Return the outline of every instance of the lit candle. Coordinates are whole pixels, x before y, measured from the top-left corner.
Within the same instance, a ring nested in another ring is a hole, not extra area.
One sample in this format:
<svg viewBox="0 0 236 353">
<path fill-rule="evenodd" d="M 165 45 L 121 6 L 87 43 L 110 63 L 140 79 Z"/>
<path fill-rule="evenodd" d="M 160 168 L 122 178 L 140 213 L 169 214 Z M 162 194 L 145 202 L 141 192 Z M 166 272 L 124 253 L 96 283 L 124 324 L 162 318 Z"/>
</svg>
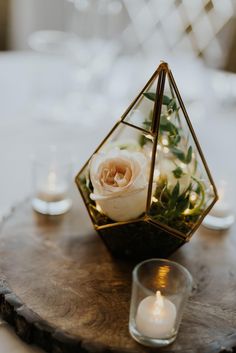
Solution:
<svg viewBox="0 0 236 353">
<path fill-rule="evenodd" d="M 67 190 L 66 185 L 60 182 L 59 183 L 58 177 L 55 171 L 54 170 L 50 170 L 47 177 L 45 184 L 43 185 L 42 186 L 38 193 L 38 198 L 41 200 L 48 202 L 55 202 L 63 200 L 65 196 Z"/>
<path fill-rule="evenodd" d="M 211 215 L 215 217 L 226 217 L 230 215 L 231 215 L 232 212 L 230 206 L 227 202 L 223 201 L 220 198 L 219 200 L 213 208 L 209 215 Z"/>
<path fill-rule="evenodd" d="M 173 333 L 175 323 L 176 315 L 176 308 L 174 304 L 168 299 L 163 296 L 160 291 L 157 291 L 155 296 L 149 296 L 141 301 L 138 307 L 136 318 L 136 326 L 138 331 L 143 335 L 148 337 L 157 339 L 170 337 Z"/>
</svg>

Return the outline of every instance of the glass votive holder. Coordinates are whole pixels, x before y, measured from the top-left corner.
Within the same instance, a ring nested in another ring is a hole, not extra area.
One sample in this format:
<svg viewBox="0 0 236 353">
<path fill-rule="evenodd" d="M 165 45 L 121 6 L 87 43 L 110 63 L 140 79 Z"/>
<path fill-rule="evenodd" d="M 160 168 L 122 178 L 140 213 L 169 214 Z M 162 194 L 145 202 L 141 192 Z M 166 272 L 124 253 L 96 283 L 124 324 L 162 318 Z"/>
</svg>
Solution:
<svg viewBox="0 0 236 353">
<path fill-rule="evenodd" d="M 135 267 L 133 271 L 133 278 L 129 325 L 129 330 L 132 337 L 141 344 L 152 347 L 162 347 L 171 344 L 176 338 L 182 317 L 184 307 L 192 289 L 192 277 L 188 270 L 181 265 L 172 261 L 161 259 L 151 259 L 142 262 Z"/>
<path fill-rule="evenodd" d="M 214 206 L 207 216 L 204 219 L 202 223 L 206 228 L 214 230 L 226 230 L 228 229 L 234 224 L 235 220 L 235 216 L 233 210 L 231 199 L 232 197 L 232 193 L 230 189 L 229 191 L 229 186 L 226 181 L 222 180 L 218 183 L 218 193 L 219 199 Z"/>
<path fill-rule="evenodd" d="M 69 196 L 69 192 L 70 186 L 72 182 L 72 163 L 61 160 L 57 154 L 53 148 L 48 155 L 42 160 L 33 159 L 33 194 L 32 205 L 34 210 L 42 214 L 49 215 L 60 215 L 66 213 L 70 209 L 72 202 Z"/>
</svg>

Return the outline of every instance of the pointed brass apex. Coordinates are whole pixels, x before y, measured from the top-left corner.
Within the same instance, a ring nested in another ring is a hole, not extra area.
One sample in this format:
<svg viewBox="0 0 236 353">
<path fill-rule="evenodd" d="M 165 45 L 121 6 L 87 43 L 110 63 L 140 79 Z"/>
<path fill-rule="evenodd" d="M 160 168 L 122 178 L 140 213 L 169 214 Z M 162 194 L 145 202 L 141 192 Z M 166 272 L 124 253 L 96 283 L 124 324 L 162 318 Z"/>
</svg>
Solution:
<svg viewBox="0 0 236 353">
<path fill-rule="evenodd" d="M 159 65 L 158 68 L 161 69 L 162 69 L 168 72 L 169 71 L 169 67 L 168 63 L 162 60 L 161 60 Z"/>
</svg>

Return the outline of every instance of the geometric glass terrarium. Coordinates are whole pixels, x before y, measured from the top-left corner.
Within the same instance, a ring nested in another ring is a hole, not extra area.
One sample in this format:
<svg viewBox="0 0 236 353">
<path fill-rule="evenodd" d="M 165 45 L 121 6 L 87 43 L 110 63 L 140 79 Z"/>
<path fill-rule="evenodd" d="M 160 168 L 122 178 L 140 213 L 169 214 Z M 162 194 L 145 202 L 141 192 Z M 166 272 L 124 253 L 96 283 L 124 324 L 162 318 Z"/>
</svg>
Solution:
<svg viewBox="0 0 236 353">
<path fill-rule="evenodd" d="M 217 199 L 217 191 L 188 116 L 172 74 L 166 63 L 161 63 L 153 75 L 142 90 L 78 174 L 76 178 L 76 182 L 95 228 L 113 255 L 120 257 L 133 258 L 139 260 L 152 257 L 167 257 L 189 240 Z"/>
</svg>

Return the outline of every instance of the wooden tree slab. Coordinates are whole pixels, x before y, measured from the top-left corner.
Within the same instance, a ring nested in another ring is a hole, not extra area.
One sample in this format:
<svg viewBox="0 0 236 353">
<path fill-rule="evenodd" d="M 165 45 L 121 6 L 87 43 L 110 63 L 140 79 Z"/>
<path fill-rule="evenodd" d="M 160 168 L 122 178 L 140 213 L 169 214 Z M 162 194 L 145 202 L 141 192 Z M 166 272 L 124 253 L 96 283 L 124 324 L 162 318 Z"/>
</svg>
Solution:
<svg viewBox="0 0 236 353">
<path fill-rule="evenodd" d="M 99 238 L 94 232 L 82 202 L 64 216 L 50 217 L 39 215 L 33 212 L 29 202 L 21 203 L 2 224 L 0 235 L 0 312 L 7 321 L 14 326 L 18 335 L 28 342 L 37 344 L 49 352 L 90 352 L 145 353 L 154 351 L 138 344 L 130 338 L 128 331 L 128 323 L 131 283 L 131 272 L 134 264 L 118 261 L 112 258 Z M 159 351 L 174 353 L 217 353 L 221 351 L 229 351 L 230 347 L 236 346 L 236 238 L 232 232 L 228 234 L 200 230 L 189 243 L 177 252 L 173 258 L 188 268 L 194 277 L 195 283 L 194 293 L 186 308 L 178 337 L 174 344 Z"/>
</svg>

